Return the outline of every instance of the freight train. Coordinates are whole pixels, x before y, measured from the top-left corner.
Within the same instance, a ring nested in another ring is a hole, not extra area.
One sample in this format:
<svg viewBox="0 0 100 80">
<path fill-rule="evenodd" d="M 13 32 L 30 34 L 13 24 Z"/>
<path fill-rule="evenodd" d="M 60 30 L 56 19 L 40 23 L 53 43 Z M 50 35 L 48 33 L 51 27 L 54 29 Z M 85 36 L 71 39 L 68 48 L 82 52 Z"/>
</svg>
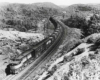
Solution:
<svg viewBox="0 0 100 80">
<path fill-rule="evenodd" d="M 45 39 L 39 44 L 35 46 L 31 49 L 27 51 L 26 51 L 17 57 L 11 60 L 12 61 L 8 64 L 6 69 L 9 73 L 10 74 L 16 74 L 23 70 L 26 66 L 30 64 L 36 59 L 44 53 L 44 51 L 46 51 L 51 45 L 55 43 L 55 41 L 61 37 L 62 29 L 62 27 L 58 26 L 56 22 L 54 23 L 53 23 L 55 27 L 56 25 L 56 28 L 54 32 L 52 33 L 54 34 L 52 34 Z M 54 22 L 55 20 L 51 17 L 50 19 L 51 23 L 53 21 Z"/>
</svg>

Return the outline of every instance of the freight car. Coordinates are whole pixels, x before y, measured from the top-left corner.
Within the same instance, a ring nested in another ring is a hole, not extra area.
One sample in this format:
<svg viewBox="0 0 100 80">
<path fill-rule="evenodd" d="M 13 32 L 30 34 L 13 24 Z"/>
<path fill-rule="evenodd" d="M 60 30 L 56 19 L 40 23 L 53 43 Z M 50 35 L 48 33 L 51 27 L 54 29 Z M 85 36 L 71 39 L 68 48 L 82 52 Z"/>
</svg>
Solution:
<svg viewBox="0 0 100 80">
<path fill-rule="evenodd" d="M 8 72 L 11 74 L 16 74 L 23 70 L 27 65 L 31 63 L 40 56 L 44 53 L 44 51 L 48 49 L 55 41 L 59 35 L 61 33 L 62 29 L 61 27 L 57 27 L 53 34 L 52 34 L 44 40 L 39 44 L 35 46 L 31 49 L 27 51 L 26 51 L 14 59 L 12 59 L 10 63 L 7 67 L 6 69 L 10 71 Z"/>
</svg>

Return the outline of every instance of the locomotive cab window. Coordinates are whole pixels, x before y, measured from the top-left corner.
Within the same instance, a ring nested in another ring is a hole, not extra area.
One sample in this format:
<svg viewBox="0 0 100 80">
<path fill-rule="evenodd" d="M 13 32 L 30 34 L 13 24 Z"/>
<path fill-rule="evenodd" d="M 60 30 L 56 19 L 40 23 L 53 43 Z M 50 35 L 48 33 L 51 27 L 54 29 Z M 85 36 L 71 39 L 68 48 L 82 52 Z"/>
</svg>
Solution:
<svg viewBox="0 0 100 80">
<path fill-rule="evenodd" d="M 11 61 L 21 61 L 18 59 L 11 59 Z"/>
</svg>

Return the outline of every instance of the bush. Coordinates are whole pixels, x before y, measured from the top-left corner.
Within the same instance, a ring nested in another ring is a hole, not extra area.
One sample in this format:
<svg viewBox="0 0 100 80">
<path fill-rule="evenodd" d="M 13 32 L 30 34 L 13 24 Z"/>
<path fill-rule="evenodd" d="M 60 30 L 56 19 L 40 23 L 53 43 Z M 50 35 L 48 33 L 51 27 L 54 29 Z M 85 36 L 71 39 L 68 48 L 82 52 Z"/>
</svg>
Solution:
<svg viewBox="0 0 100 80">
<path fill-rule="evenodd" d="M 81 6 L 83 5 L 80 6 L 79 4 L 78 9 L 80 11 L 92 11 L 94 9 L 92 7 L 86 6 Z"/>
<path fill-rule="evenodd" d="M 94 54 L 89 54 L 89 56 L 90 60 L 95 59 L 96 59 L 96 55 Z"/>
<path fill-rule="evenodd" d="M 77 16 L 71 16 L 71 17 L 65 20 L 63 20 L 64 24 L 72 28 L 77 28 L 82 30 L 83 34 L 83 35 L 87 35 L 87 26 L 88 26 L 86 21 L 85 18 L 84 18 Z"/>
<path fill-rule="evenodd" d="M 100 34 L 99 33 L 95 33 L 85 38 L 84 41 L 87 43 L 96 43 L 96 44 L 100 42 Z"/>
<path fill-rule="evenodd" d="M 85 51 L 85 49 L 83 48 L 78 48 L 76 53 L 75 56 L 78 55 L 79 55 Z"/>
<path fill-rule="evenodd" d="M 67 51 L 68 52 L 76 47 L 80 44 L 81 44 L 81 41 L 77 39 L 73 39 L 73 40 L 68 41 L 64 47 L 63 46 L 63 51 Z"/>
<path fill-rule="evenodd" d="M 86 18 L 80 17 L 77 15 L 73 16 L 73 15 L 69 18 L 65 20 L 62 21 L 68 26 L 72 28 L 77 28 L 82 30 L 84 36 L 87 36 L 94 33 L 99 33 L 100 31 L 100 16 L 96 14 L 92 15 L 94 16 L 91 16 L 89 20 L 86 20 Z"/>
<path fill-rule="evenodd" d="M 62 79 L 60 80 L 69 80 L 69 78 L 67 74 L 65 73 L 64 72 Z"/>
<path fill-rule="evenodd" d="M 83 58 L 82 56 L 81 62 L 82 64 L 82 68 L 87 68 L 88 67 L 90 63 L 87 57 L 85 56 Z"/>
<path fill-rule="evenodd" d="M 48 74 L 49 76 L 53 75 L 53 73 L 57 70 L 57 66 L 55 64 L 49 72 L 48 70 Z"/>
<path fill-rule="evenodd" d="M 69 62 L 73 60 L 75 58 L 73 56 L 75 55 L 72 54 L 68 56 L 64 56 L 64 62 Z"/>
</svg>

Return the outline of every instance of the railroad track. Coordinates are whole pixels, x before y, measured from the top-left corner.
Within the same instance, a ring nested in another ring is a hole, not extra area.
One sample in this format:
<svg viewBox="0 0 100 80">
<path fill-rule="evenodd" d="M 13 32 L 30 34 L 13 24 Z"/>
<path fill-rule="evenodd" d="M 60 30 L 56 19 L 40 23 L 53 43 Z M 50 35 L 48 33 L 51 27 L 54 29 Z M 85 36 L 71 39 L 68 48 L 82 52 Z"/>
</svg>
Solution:
<svg viewBox="0 0 100 80">
<path fill-rule="evenodd" d="M 48 56 L 49 57 L 53 55 L 52 53 L 58 46 L 59 45 L 61 40 L 63 40 L 63 38 L 59 38 L 61 39 L 56 39 L 58 40 L 57 43 L 59 43 L 59 44 L 57 44 L 53 47 L 55 47 L 54 49 L 51 45 L 52 48 L 51 49 L 50 48 L 51 52 L 49 52 L 49 54 L 44 57 L 46 58 L 42 59 L 42 60 L 37 66 L 36 65 L 34 69 L 29 72 L 31 73 L 29 73 L 24 77 L 22 79 L 20 78 L 16 80 L 27 80 L 31 78 L 29 77 L 35 70 L 36 72 L 36 68 L 37 70 L 40 66 L 41 65 L 42 65 L 44 61 L 49 59 Z M 64 33 L 64 32 L 63 31 L 63 33 Z M 61 34 L 61 36 L 62 36 L 62 35 Z M 46 51 L 46 53 L 47 53 L 47 52 Z M 47 58 L 48 58 L 48 59 L 47 59 Z"/>
<path fill-rule="evenodd" d="M 2 80 L 28 80 L 29 76 L 37 69 L 39 68 L 39 64 L 40 66 L 44 61 L 48 59 L 48 57 L 52 56 L 53 54 L 52 53 L 57 47 L 61 42 L 59 41 L 62 41 L 64 37 L 63 33 L 64 35 L 64 27 L 61 34 L 60 32 L 60 34 L 58 38 L 57 38 L 54 44 L 51 45 L 53 46 L 48 47 L 50 48 L 46 50 L 43 54 L 42 56 L 41 54 L 41 57 L 37 59 L 31 64 L 26 68 L 25 69 L 25 70 L 18 74 L 14 75 L 10 75 L 8 76 L 4 79 Z M 61 25 L 62 24 L 58 25 L 61 26 Z M 47 54 L 48 53 L 50 54 Z M 34 68 L 33 69 L 33 67 L 34 67 Z M 21 74 L 21 75 L 20 76 L 20 74 Z"/>
</svg>

